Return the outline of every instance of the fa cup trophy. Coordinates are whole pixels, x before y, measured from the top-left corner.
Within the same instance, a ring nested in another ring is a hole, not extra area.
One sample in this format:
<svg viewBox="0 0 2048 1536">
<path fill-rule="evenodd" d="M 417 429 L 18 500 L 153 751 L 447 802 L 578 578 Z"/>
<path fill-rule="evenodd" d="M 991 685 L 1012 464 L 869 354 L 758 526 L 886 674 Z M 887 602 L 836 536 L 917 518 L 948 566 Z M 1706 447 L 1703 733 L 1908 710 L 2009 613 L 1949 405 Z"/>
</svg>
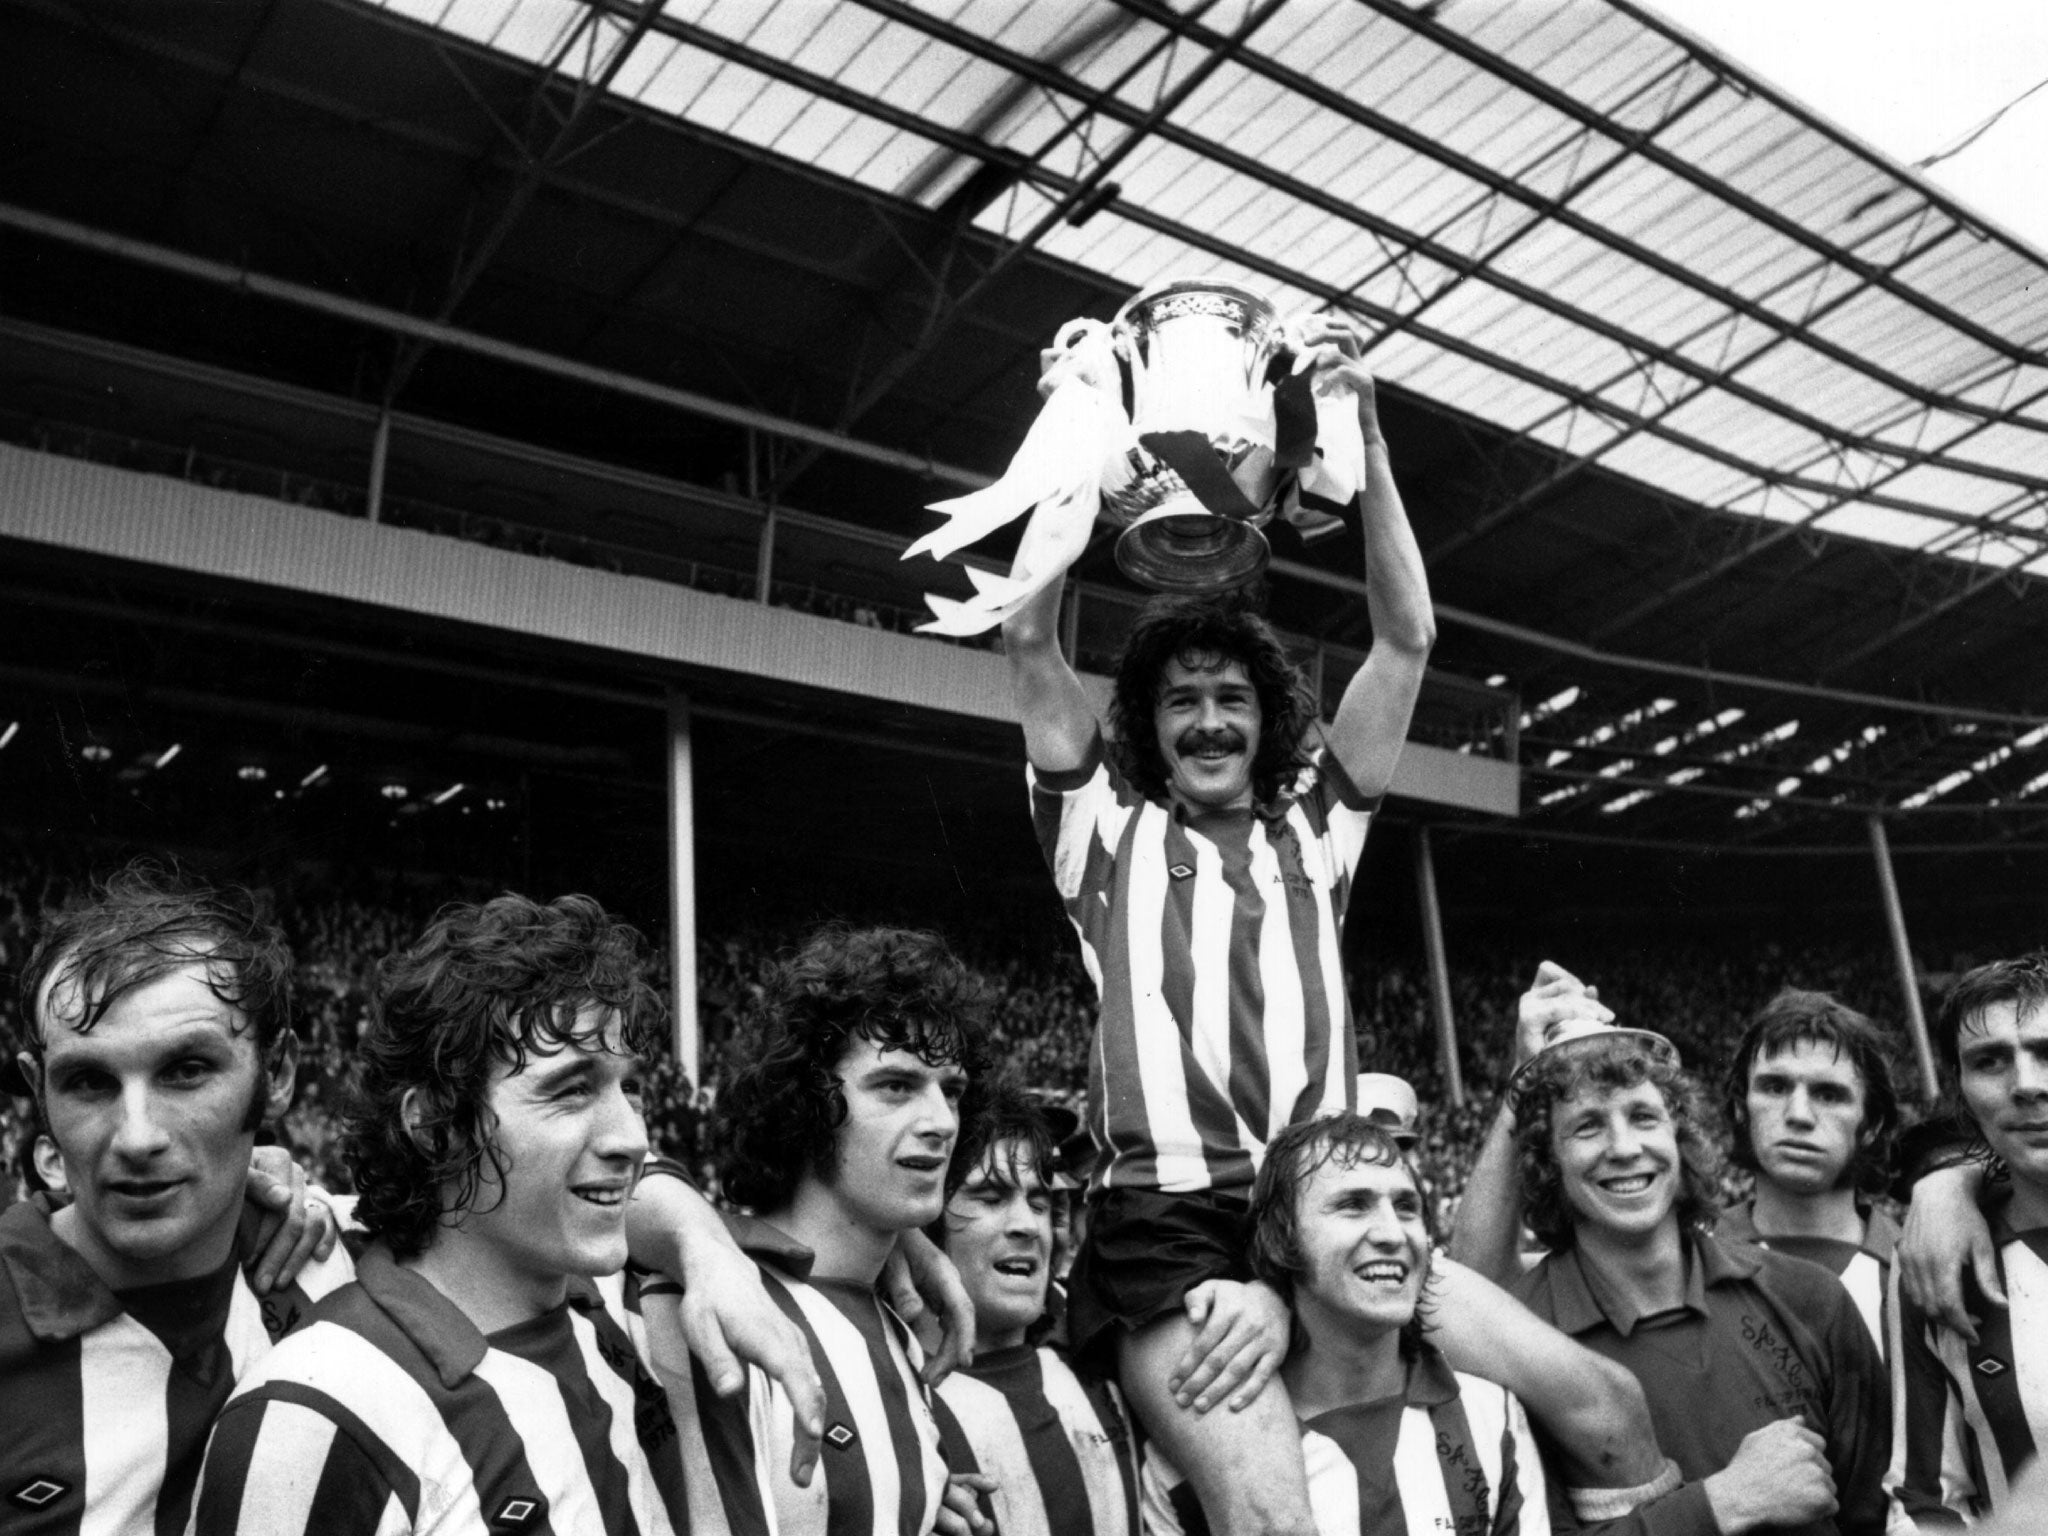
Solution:
<svg viewBox="0 0 2048 1536">
<path fill-rule="evenodd" d="M 1273 393 L 1267 374 L 1280 348 L 1279 320 L 1271 305 L 1252 291 L 1218 280 L 1168 281 L 1125 303 L 1111 326 L 1112 341 L 1130 380 L 1131 428 L 1137 442 L 1126 456 L 1127 479 L 1102 487 L 1101 516 L 1124 528 L 1116 544 L 1117 565 L 1137 583 L 1162 592 L 1202 592 L 1238 587 L 1264 572 L 1270 549 L 1261 529 L 1272 517 L 1282 471 L 1276 460 Z"/>
<path fill-rule="evenodd" d="M 925 631 L 964 636 L 992 628 L 1063 574 L 1084 549 L 1097 519 L 1121 528 L 1115 558 L 1126 575 L 1152 590 L 1193 593 L 1232 589 L 1260 576 L 1271 555 L 1263 529 L 1278 513 L 1310 541 L 1334 531 L 1363 482 L 1363 451 L 1354 402 L 1347 393 L 1318 394 L 1308 364 L 1264 297 L 1224 278 L 1166 280 L 1131 298 L 1110 324 L 1080 319 L 1060 328 L 1039 385 L 1047 402 L 998 483 L 933 506 L 949 520 L 905 552 L 943 557 L 1032 509 L 1010 577 L 966 568 L 977 594 L 966 603 L 927 594 L 936 618 Z"/>
</svg>

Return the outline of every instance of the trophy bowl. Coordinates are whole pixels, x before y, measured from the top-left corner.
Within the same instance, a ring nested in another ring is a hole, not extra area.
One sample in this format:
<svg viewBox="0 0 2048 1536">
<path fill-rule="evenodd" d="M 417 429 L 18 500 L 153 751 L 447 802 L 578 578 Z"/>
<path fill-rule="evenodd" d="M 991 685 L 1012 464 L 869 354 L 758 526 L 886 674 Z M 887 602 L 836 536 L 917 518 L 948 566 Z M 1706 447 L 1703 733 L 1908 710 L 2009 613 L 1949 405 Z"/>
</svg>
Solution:
<svg viewBox="0 0 2048 1536">
<path fill-rule="evenodd" d="M 1129 454 L 1124 474 L 1103 485 L 1104 516 L 1124 528 L 1115 548 L 1118 565 L 1133 580 L 1154 590 L 1187 593 L 1223 590 L 1250 582 L 1265 569 L 1271 554 L 1261 528 L 1271 517 L 1283 472 L 1275 465 L 1273 415 L 1267 371 L 1281 343 L 1276 312 L 1263 297 L 1226 279 L 1192 278 L 1167 281 L 1141 292 L 1122 307 L 1111 327 L 1118 354 L 1130 370 L 1132 427 L 1140 446 Z"/>
</svg>

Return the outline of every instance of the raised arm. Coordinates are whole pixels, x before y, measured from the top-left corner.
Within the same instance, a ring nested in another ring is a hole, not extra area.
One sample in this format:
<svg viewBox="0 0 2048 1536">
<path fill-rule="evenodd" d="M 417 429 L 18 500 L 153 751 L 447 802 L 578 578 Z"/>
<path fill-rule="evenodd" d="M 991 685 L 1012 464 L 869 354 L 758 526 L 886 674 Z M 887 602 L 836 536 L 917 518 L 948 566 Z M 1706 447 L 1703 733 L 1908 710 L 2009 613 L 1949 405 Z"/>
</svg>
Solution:
<svg viewBox="0 0 2048 1536">
<path fill-rule="evenodd" d="M 1003 624 L 1004 649 L 1015 703 L 1024 732 L 1028 761 L 1040 773 L 1061 773 L 1082 767 L 1092 749 L 1099 729 L 1094 711 L 1079 678 L 1060 649 L 1058 630 L 1059 607 L 1064 581 L 1046 588 Z"/>
<path fill-rule="evenodd" d="M 1450 1255 L 1499 1285 L 1509 1285 L 1521 1272 L 1519 1253 L 1523 1208 L 1515 1140 L 1515 1119 L 1511 1096 L 1504 1091 L 1499 1109 L 1472 1169 L 1460 1200 Z M 1517 1069 L 1542 1047 L 1548 1028 L 1561 1021 L 1581 1014 L 1611 1023 L 1614 1013 L 1598 1001 L 1597 992 L 1553 961 L 1542 961 L 1531 986 L 1518 1000 L 1516 1045 L 1513 1064 Z"/>
<path fill-rule="evenodd" d="M 1348 684 L 1327 737 L 1329 750 L 1355 788 L 1366 797 L 1381 795 L 1392 781 L 1437 632 L 1421 553 L 1392 474 L 1387 448 L 1378 421 L 1374 379 L 1357 359 L 1358 337 L 1350 326 L 1326 319 L 1308 332 L 1304 341 L 1321 347 L 1319 388 L 1348 387 L 1356 396 L 1365 453 L 1365 479 L 1360 499 L 1364 539 L 1368 613 L 1375 638 L 1366 660 Z"/>
</svg>

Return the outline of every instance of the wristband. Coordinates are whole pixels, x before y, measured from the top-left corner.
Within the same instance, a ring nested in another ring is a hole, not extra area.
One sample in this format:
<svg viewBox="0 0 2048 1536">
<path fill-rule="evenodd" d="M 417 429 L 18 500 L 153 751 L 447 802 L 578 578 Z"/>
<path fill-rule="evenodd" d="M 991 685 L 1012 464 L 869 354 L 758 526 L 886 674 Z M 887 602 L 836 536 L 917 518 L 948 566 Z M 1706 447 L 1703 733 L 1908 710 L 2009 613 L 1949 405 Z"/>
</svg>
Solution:
<svg viewBox="0 0 2048 1536">
<path fill-rule="evenodd" d="M 1642 1504 L 1671 1492 L 1683 1484 L 1683 1476 L 1676 1462 L 1667 1456 L 1660 1474 L 1648 1482 L 1630 1488 L 1567 1488 L 1566 1493 L 1574 1512 L 1582 1524 L 1592 1524 L 1618 1519 L 1630 1513 Z"/>
</svg>

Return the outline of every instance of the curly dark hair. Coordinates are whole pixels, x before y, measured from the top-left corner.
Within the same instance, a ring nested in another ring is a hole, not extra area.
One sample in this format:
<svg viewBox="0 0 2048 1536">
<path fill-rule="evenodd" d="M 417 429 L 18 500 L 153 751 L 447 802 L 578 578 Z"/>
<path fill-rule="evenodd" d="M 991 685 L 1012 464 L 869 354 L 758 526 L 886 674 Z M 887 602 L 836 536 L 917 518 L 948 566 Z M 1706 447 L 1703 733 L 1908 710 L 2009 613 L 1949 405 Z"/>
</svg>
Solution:
<svg viewBox="0 0 2048 1536">
<path fill-rule="evenodd" d="M 1004 1073 L 989 1083 L 980 1096 L 980 1112 L 971 1131 L 964 1129 L 953 1156 L 954 1187 L 968 1179 L 993 1147 L 1012 1144 L 1012 1158 L 1007 1183 L 1017 1184 L 1020 1165 L 1034 1172 L 1042 1185 L 1051 1191 L 1057 1173 L 1058 1149 L 1050 1122 L 1043 1109 L 1016 1078 Z M 942 1247 L 943 1218 L 929 1232 Z"/>
<path fill-rule="evenodd" d="M 1570 1247 L 1576 1240 L 1575 1213 L 1563 1189 L 1561 1169 L 1552 1143 L 1553 1115 L 1558 1104 L 1588 1087 L 1605 1094 L 1626 1091 L 1648 1081 L 1660 1091 L 1672 1117 L 1681 1168 L 1675 1209 L 1682 1231 L 1710 1230 L 1719 1212 L 1715 1194 L 1721 1166 L 1705 1097 L 1697 1083 L 1672 1060 L 1629 1035 L 1585 1040 L 1537 1056 L 1516 1088 L 1516 1141 L 1526 1220 L 1539 1241 L 1555 1251 Z"/>
<path fill-rule="evenodd" d="M 1424 1230 L 1433 1249 L 1437 1236 L 1434 1215 L 1413 1160 L 1383 1125 L 1351 1111 L 1341 1111 L 1291 1125 L 1270 1141 L 1251 1196 L 1249 1260 L 1253 1273 L 1292 1304 L 1298 1287 L 1310 1268 L 1301 1240 L 1300 1198 L 1319 1169 L 1334 1161 L 1347 1168 L 1363 1163 L 1407 1170 L 1418 1192 Z M 1429 1312 L 1435 1280 L 1429 1278 L 1414 1316 L 1401 1331 L 1402 1354 L 1413 1356 L 1430 1325 Z"/>
<path fill-rule="evenodd" d="M 2010 1002 L 2024 1015 L 2048 1000 L 2048 949 L 2039 949 L 2018 957 L 1990 962 L 1967 971 L 1949 991 L 1936 1018 L 1932 1042 L 1958 1112 L 1964 1113 L 1958 1092 L 1960 1037 L 1963 1028 L 1989 1007 Z"/>
<path fill-rule="evenodd" d="M 627 1050 L 645 1055 L 657 1048 L 665 1007 L 645 977 L 641 936 L 586 895 L 567 895 L 545 905 L 508 893 L 488 902 L 446 906 L 412 947 L 383 962 L 344 1121 L 343 1154 L 358 1193 L 357 1217 L 401 1259 L 422 1253 L 445 1218 L 469 1210 L 480 1196 L 486 1163 L 501 1192 L 510 1166 L 495 1143 L 488 1095 L 497 1068 L 518 1073 L 532 1056 L 594 1043 L 615 1014 Z M 418 1089 L 418 1123 L 407 1126 L 403 1100 Z M 594 1006 L 602 1017 L 579 1017 Z"/>
<path fill-rule="evenodd" d="M 1849 1061 L 1864 1086 L 1864 1107 L 1859 1142 L 1843 1177 L 1861 1194 L 1874 1197 L 1889 1188 L 1893 1145 L 1900 1126 L 1901 1115 L 1886 1036 L 1872 1020 L 1828 993 L 1785 987 L 1752 1017 L 1738 1043 L 1723 1085 L 1723 1108 L 1731 1130 L 1731 1161 L 1753 1174 L 1760 1170 L 1751 1141 L 1747 1102 L 1752 1070 L 1757 1060 L 1802 1045 L 1826 1046 Z"/>
<path fill-rule="evenodd" d="M 789 1203 L 805 1173 L 828 1170 L 847 1106 L 836 1068 L 857 1037 L 883 1050 L 905 1049 L 932 1066 L 958 1064 L 969 1074 L 956 1145 L 986 1145 L 981 1126 L 988 1090 L 988 990 L 935 933 L 882 927 L 859 929 L 836 923 L 818 931 L 796 954 L 775 967 L 753 1013 L 734 1043 L 728 1076 L 718 1103 L 714 1135 L 720 1147 L 719 1174 L 726 1195 L 754 1211 L 772 1211 Z M 965 1172 L 957 1155 L 948 1169 L 946 1192 L 950 1196 Z"/>
<path fill-rule="evenodd" d="M 1151 799 L 1165 799 L 1170 775 L 1158 742 L 1156 711 L 1166 665 L 1177 660 L 1189 668 L 1208 669 L 1233 661 L 1242 664 L 1260 705 L 1260 741 L 1252 766 L 1253 794 L 1260 803 L 1269 804 L 1280 798 L 1312 758 L 1312 736 L 1321 719 L 1317 702 L 1273 629 L 1238 594 L 1157 597 L 1142 609 L 1117 663 L 1109 712 L 1117 768 L 1131 785 Z"/>
<path fill-rule="evenodd" d="M 95 885 L 86 899 L 47 921 L 18 979 L 24 1047 L 39 1065 L 43 1057 L 45 1021 L 38 1000 L 54 1003 L 59 986 L 80 1005 L 64 1023 L 81 1034 L 92 1029 L 121 998 L 197 960 L 205 963 L 208 989 L 247 1019 L 266 1072 L 298 1044 L 292 1030 L 292 956 L 280 929 L 263 915 L 255 895 L 244 888 L 216 888 L 176 865 L 140 858 Z M 258 1086 L 245 1129 L 255 1130 L 261 1123 L 268 1095 Z"/>
</svg>

